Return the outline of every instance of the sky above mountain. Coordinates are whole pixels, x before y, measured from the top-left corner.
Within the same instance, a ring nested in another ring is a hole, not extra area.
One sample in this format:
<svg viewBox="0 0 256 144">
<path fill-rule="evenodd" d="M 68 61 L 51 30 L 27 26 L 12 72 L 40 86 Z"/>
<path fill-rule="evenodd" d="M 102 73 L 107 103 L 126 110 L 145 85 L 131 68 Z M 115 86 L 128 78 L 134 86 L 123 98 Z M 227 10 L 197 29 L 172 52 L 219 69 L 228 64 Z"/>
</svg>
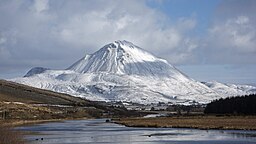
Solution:
<svg viewBox="0 0 256 144">
<path fill-rule="evenodd" d="M 221 1 L 203 0 L 125 0 L 88 0 L 84 1 L 76 0 L 72 1 L 66 0 L 56 0 L 52 1 L 44 0 L 0 0 L 0 78 L 10 78 L 24 75 L 31 68 L 37 66 L 59 69 L 66 68 L 81 57 L 87 54 L 93 53 L 106 44 L 118 40 L 127 40 L 158 56 L 167 60 L 179 68 L 185 73 L 193 78 L 201 81 L 216 80 L 222 82 L 247 83 L 252 84 L 256 83 L 256 11 L 256 1 L 252 0 L 225 0 Z"/>
</svg>

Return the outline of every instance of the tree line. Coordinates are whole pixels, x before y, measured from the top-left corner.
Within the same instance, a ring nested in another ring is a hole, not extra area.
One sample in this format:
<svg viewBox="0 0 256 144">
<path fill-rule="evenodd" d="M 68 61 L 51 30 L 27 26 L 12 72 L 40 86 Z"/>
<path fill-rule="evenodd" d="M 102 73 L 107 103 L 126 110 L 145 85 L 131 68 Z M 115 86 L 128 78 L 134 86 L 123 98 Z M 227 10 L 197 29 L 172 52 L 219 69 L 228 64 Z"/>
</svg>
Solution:
<svg viewBox="0 0 256 144">
<path fill-rule="evenodd" d="M 215 100 L 208 104 L 207 105 L 204 111 L 204 113 L 209 114 L 240 114 L 251 115 L 255 115 L 256 113 L 256 94 L 253 94 L 249 95 L 233 97 L 227 97 L 229 98 Z"/>
</svg>

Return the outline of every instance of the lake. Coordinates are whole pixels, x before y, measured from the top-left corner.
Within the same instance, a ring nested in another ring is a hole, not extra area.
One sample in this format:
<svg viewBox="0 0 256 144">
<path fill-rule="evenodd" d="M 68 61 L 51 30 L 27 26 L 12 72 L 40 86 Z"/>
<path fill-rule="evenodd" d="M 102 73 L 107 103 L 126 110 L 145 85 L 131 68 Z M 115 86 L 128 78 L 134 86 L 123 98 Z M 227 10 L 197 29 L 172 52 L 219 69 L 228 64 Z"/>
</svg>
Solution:
<svg viewBox="0 0 256 144">
<path fill-rule="evenodd" d="M 106 143 L 113 144 L 180 144 L 249 144 L 256 143 L 256 131 L 228 130 L 204 130 L 181 128 L 141 128 L 127 127 L 120 125 L 112 123 L 106 123 L 105 120 L 107 119 L 95 119 L 91 120 L 71 120 L 60 122 L 54 122 L 34 125 L 30 126 L 18 127 L 19 130 L 26 131 L 31 131 L 33 135 L 27 135 L 25 138 L 33 144 L 98 144 L 102 144 Z"/>
</svg>

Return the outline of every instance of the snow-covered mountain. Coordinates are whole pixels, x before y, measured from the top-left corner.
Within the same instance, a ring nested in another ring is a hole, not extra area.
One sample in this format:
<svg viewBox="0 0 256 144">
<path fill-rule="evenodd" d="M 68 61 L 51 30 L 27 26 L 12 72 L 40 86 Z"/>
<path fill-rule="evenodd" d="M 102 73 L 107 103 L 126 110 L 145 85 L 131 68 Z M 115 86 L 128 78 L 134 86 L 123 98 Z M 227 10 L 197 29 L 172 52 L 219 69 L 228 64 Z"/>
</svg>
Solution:
<svg viewBox="0 0 256 144">
<path fill-rule="evenodd" d="M 218 93 L 224 98 L 224 97 L 233 96 L 242 95 L 255 94 L 256 92 L 256 87 L 248 85 L 241 85 L 229 84 L 225 84 L 214 81 L 212 82 L 204 82 L 204 84 Z"/>
<path fill-rule="evenodd" d="M 149 103 L 167 102 L 180 103 L 187 103 L 195 101 L 201 103 L 206 103 L 217 98 L 240 94 L 246 94 L 256 92 L 256 87 L 246 86 L 227 85 L 215 82 L 213 83 L 202 83 L 194 80 L 185 75 L 165 60 L 157 57 L 142 49 L 130 42 L 126 41 L 116 41 L 106 45 L 96 52 L 85 56 L 68 68 L 64 70 L 53 70 L 37 67 L 30 70 L 25 76 L 25 77 L 12 79 L 12 81 L 36 87 L 70 94 L 74 96 L 82 97 L 96 101 L 124 101 L 148 104 Z"/>
</svg>

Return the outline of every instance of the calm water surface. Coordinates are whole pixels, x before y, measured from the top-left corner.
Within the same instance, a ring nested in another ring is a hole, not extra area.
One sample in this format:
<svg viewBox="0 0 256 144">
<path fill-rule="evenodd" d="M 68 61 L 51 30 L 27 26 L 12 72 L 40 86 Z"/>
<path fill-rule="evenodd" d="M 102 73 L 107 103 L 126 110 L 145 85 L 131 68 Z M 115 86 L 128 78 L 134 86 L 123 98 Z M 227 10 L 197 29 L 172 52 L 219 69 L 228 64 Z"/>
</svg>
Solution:
<svg viewBox="0 0 256 144">
<path fill-rule="evenodd" d="M 251 144 L 256 143 L 256 131 L 225 130 L 206 130 L 167 128 L 133 128 L 115 124 L 111 123 L 106 123 L 104 119 L 98 119 L 94 120 L 79 120 L 59 122 L 48 123 L 35 125 L 31 126 L 19 127 L 18 129 L 22 130 L 35 132 L 39 132 L 39 134 L 33 135 L 29 135 L 25 138 L 32 143 L 39 144 L 101 144 L 105 143 L 114 144 L 176 144 Z"/>
</svg>

